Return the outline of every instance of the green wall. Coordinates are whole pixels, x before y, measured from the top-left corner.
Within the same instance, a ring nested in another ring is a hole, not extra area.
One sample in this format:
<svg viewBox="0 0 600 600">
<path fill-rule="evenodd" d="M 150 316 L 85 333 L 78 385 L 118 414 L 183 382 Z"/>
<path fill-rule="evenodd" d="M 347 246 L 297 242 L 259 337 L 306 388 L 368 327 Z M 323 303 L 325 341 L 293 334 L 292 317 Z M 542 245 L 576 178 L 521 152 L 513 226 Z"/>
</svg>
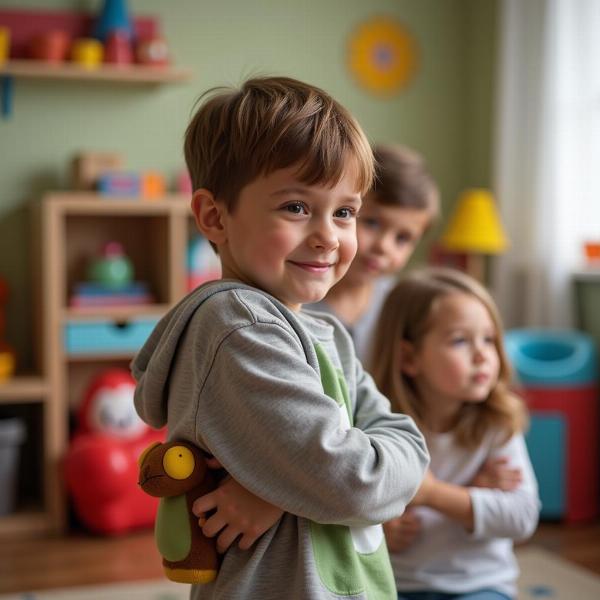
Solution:
<svg viewBox="0 0 600 600">
<path fill-rule="evenodd" d="M 225 83 L 235 83 L 252 74 L 284 74 L 303 79 L 327 89 L 356 115 L 372 141 L 400 141 L 422 152 L 441 187 L 446 213 L 460 190 L 468 185 L 490 185 L 490 126 L 497 0 L 222 0 L 218 2 L 129 0 L 130 13 L 158 16 L 176 64 L 194 69 L 192 83 L 153 87 L 77 82 L 15 81 L 14 116 L 0 124 L 0 274 L 9 280 L 12 290 L 7 338 L 18 350 L 24 363 L 30 360 L 32 342 L 29 321 L 31 302 L 28 204 L 48 189 L 68 188 L 70 159 L 80 149 L 121 152 L 131 169 L 158 169 L 171 176 L 183 165 L 181 139 L 194 101 L 205 88 Z M 378 99 L 361 90 L 350 78 L 345 67 L 345 44 L 350 31 L 365 18 L 377 15 L 391 15 L 401 19 L 416 38 L 420 49 L 420 64 L 416 77 L 405 90 L 389 100 Z M 0 8 L 14 7 L 97 11 L 102 2 L 56 0 L 0 1 Z"/>
</svg>

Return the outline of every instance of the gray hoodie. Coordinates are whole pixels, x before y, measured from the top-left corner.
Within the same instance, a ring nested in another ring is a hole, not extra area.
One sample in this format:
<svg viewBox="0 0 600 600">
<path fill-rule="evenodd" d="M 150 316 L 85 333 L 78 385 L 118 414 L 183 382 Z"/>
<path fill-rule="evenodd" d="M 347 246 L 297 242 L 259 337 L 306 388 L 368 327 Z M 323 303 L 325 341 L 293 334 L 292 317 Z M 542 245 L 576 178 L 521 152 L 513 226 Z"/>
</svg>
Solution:
<svg viewBox="0 0 600 600">
<path fill-rule="evenodd" d="M 381 395 L 356 359 L 350 337 L 334 317 L 306 311 L 295 313 L 262 291 L 230 280 L 205 284 L 187 296 L 162 319 L 131 365 L 137 383 L 135 406 L 142 419 L 154 427 L 168 426 L 169 438 L 191 441 L 217 457 L 226 470 L 248 490 L 285 510 L 284 516 L 247 552 L 231 547 L 223 558 L 218 577 L 212 584 L 193 586 L 191 598 L 280 600 L 284 598 L 312 599 L 355 598 L 396 598 L 395 587 L 380 523 L 402 513 L 419 486 L 429 459 L 424 440 L 411 418 L 391 412 L 387 399 Z"/>
</svg>

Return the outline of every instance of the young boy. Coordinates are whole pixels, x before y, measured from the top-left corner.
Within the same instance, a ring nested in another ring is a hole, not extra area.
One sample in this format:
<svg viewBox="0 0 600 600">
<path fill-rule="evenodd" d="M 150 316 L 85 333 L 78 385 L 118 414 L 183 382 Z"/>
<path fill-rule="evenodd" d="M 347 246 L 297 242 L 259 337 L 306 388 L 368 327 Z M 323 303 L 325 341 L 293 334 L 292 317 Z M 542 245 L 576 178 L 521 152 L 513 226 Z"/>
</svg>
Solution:
<svg viewBox="0 0 600 600">
<path fill-rule="evenodd" d="M 357 224 L 358 249 L 357 254 L 345 277 L 330 290 L 325 299 L 312 308 L 332 313 L 342 321 L 353 337 L 357 356 L 365 365 L 369 363 L 374 329 L 385 298 L 395 283 L 395 277 L 406 264 L 420 239 L 436 218 L 439 210 L 439 194 L 438 189 L 423 160 L 417 153 L 403 146 L 391 145 L 379 145 L 374 147 L 376 170 L 374 184 L 363 200 L 363 205 Z"/>
<path fill-rule="evenodd" d="M 373 169 L 372 154 L 362 130 L 349 113 L 322 90 L 288 78 L 249 79 L 240 89 L 213 89 L 194 116 L 186 132 L 185 153 L 194 188 L 192 207 L 199 230 L 218 249 L 224 280 L 199 287 L 180 302 L 161 321 L 132 364 L 138 384 L 134 403 L 142 418 L 156 428 L 168 424 L 169 438 L 191 441 L 215 457 L 242 492 L 280 508 L 285 513 L 248 551 L 232 545 L 224 555 L 217 578 L 211 583 L 192 587 L 192 598 L 255 599 L 396 598 L 395 586 L 380 523 L 401 513 L 418 488 L 429 459 L 423 439 L 410 418 L 392 413 L 387 402 L 355 359 L 351 340 L 336 320 L 326 315 L 321 318 L 300 311 L 304 303 L 319 301 L 345 273 L 356 252 L 355 222 L 363 192 L 370 187 Z M 220 549 L 227 548 L 240 533 L 246 549 L 246 534 L 254 525 L 231 526 L 235 493 L 225 484 L 214 494 L 216 513 L 202 523 L 210 536 L 219 532 Z"/>
</svg>

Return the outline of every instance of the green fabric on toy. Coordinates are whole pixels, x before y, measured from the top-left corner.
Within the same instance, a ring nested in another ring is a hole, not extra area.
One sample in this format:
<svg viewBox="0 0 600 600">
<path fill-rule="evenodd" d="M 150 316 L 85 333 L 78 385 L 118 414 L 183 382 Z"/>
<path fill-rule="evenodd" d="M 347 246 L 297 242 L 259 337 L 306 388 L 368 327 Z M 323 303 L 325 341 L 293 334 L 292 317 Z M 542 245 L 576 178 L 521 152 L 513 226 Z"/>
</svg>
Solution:
<svg viewBox="0 0 600 600">
<path fill-rule="evenodd" d="M 192 504 L 199 497 L 216 488 L 216 479 L 208 467 L 201 451 L 191 443 L 174 441 L 167 443 L 156 443 L 148 447 L 139 458 L 139 484 L 143 491 L 153 496 L 161 498 L 155 524 L 155 537 L 159 551 L 163 559 L 163 567 L 167 578 L 173 581 L 192 584 L 207 583 L 216 578 L 219 561 L 215 539 L 206 537 L 192 512 Z"/>
</svg>

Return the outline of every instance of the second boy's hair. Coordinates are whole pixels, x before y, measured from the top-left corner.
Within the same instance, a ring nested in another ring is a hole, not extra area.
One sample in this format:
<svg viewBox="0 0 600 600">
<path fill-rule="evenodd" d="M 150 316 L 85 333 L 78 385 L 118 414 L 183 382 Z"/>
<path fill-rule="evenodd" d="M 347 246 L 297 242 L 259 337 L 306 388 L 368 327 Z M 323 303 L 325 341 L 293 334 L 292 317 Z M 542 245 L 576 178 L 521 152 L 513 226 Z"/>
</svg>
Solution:
<svg viewBox="0 0 600 600">
<path fill-rule="evenodd" d="M 376 170 L 374 182 L 371 191 L 371 196 L 377 203 L 389 206 L 425 210 L 430 213 L 432 222 L 439 214 L 439 191 L 434 179 L 427 169 L 424 159 L 416 152 L 406 147 L 399 145 L 378 144 L 373 149 Z"/>
<path fill-rule="evenodd" d="M 501 318 L 490 295 L 484 287 L 466 274 L 447 268 L 425 268 L 410 273 L 398 282 L 385 301 L 375 335 L 371 372 L 379 390 L 389 398 L 395 410 L 412 416 L 419 426 L 423 426 L 423 404 L 411 378 L 401 371 L 402 357 L 401 340 L 409 342 L 418 348 L 430 325 L 431 314 L 437 300 L 450 294 L 459 292 L 475 297 L 487 308 L 496 330 L 495 343 L 500 362 L 498 381 L 485 402 L 463 405 L 454 431 L 458 442 L 466 448 L 476 447 L 490 428 L 500 428 L 506 439 L 526 426 L 526 412 L 522 401 L 510 391 L 512 371 L 504 349 Z"/>
<path fill-rule="evenodd" d="M 321 89 L 293 79 L 284 77 L 263 77 L 248 80 L 239 88 L 214 88 L 202 96 L 202 104 L 190 122 L 185 135 L 185 156 L 194 191 L 205 187 L 219 200 L 223 201 L 231 211 L 234 207 L 240 190 L 258 177 L 282 168 L 299 165 L 298 178 L 309 186 L 316 183 L 336 184 L 352 160 L 356 168 L 357 191 L 364 194 L 370 187 L 374 176 L 373 156 L 367 139 L 360 126 L 347 110 Z"/>
</svg>

